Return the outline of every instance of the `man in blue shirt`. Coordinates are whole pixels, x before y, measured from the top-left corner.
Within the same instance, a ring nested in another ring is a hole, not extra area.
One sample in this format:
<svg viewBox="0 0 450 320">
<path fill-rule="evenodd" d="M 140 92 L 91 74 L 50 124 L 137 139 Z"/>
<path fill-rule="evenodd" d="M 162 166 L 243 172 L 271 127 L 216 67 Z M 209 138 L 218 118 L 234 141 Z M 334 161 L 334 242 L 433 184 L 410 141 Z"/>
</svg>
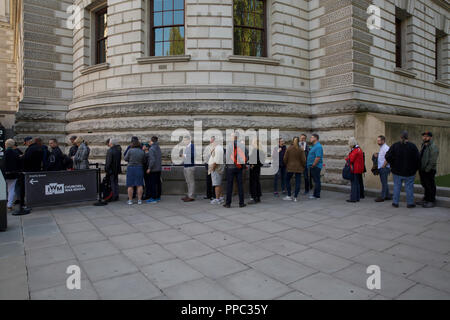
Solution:
<svg viewBox="0 0 450 320">
<path fill-rule="evenodd" d="M 307 159 L 307 166 L 310 171 L 310 174 L 314 184 L 314 191 L 313 195 L 310 195 L 309 199 L 316 199 L 320 198 L 321 187 L 320 176 L 321 170 L 323 166 L 323 148 L 319 141 L 319 135 L 314 133 L 311 137 L 311 142 L 313 145 L 310 150 Z"/>
</svg>

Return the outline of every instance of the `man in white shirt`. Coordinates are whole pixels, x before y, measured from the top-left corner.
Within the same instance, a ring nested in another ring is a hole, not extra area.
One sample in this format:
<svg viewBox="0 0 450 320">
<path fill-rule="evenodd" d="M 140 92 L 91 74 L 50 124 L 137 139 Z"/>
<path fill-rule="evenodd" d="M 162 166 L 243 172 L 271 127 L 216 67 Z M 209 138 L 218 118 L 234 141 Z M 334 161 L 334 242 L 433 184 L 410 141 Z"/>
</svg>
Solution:
<svg viewBox="0 0 450 320">
<path fill-rule="evenodd" d="M 222 178 L 224 170 L 224 150 L 221 142 L 217 140 L 211 147 L 211 155 L 208 162 L 208 172 L 211 176 L 212 184 L 213 189 L 215 190 L 215 194 L 216 198 L 211 201 L 211 204 L 223 204 L 224 200 L 222 188 Z"/>
<path fill-rule="evenodd" d="M 382 202 L 386 200 L 391 200 L 392 198 L 390 195 L 389 190 L 388 179 L 390 172 L 390 167 L 388 163 L 385 158 L 386 154 L 389 150 L 389 146 L 385 143 L 386 138 L 381 134 L 377 139 L 377 143 L 380 147 L 379 153 L 377 154 L 379 174 L 382 187 L 381 196 L 375 199 L 376 202 Z"/>
</svg>

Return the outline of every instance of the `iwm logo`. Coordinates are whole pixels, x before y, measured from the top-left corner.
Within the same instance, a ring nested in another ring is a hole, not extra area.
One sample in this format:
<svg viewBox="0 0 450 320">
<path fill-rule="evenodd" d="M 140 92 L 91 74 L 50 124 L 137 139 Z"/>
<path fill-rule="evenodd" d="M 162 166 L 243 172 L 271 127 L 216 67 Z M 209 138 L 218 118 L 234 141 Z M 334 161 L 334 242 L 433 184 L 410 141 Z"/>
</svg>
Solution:
<svg viewBox="0 0 450 320">
<path fill-rule="evenodd" d="M 63 184 L 52 183 L 45 186 L 45 194 L 48 195 L 64 194 L 64 184 Z"/>
</svg>

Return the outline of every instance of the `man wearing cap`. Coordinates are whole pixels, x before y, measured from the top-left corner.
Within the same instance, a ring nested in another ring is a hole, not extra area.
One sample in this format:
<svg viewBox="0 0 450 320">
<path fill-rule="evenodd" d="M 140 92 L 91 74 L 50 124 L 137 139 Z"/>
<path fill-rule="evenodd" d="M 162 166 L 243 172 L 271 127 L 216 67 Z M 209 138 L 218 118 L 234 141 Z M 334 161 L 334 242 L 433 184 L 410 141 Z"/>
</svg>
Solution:
<svg viewBox="0 0 450 320">
<path fill-rule="evenodd" d="M 421 205 L 425 208 L 431 208 L 435 206 L 436 196 L 436 189 L 435 178 L 437 165 L 437 161 L 439 156 L 439 150 L 437 146 L 433 143 L 433 134 L 429 131 L 425 131 L 422 135 L 423 142 L 420 154 L 420 165 L 419 172 L 421 184 L 424 189 L 424 197 L 422 201 L 417 202 L 418 205 Z"/>
<path fill-rule="evenodd" d="M 388 151 L 385 157 L 388 163 L 390 164 L 394 182 L 393 200 L 392 207 L 399 208 L 400 193 L 403 182 L 405 183 L 405 188 L 407 204 L 407 208 L 412 208 L 416 207 L 414 200 L 414 182 L 416 173 L 419 168 L 420 154 L 415 144 L 408 141 L 408 132 L 404 130 L 401 134 L 401 141 L 394 143 Z"/>
</svg>

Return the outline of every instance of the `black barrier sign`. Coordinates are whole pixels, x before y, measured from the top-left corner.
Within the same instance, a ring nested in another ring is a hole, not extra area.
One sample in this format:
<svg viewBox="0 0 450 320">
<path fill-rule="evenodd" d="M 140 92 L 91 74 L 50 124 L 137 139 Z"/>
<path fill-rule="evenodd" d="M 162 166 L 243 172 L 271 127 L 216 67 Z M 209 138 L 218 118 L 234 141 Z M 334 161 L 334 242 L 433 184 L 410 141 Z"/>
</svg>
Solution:
<svg viewBox="0 0 450 320">
<path fill-rule="evenodd" d="M 59 171 L 51 172 L 29 173 L 25 173 L 25 199 L 27 206 L 36 206 L 60 204 L 82 201 L 97 200 L 98 188 L 97 190 L 98 183 L 97 170 L 76 170 L 74 171 Z"/>
</svg>

